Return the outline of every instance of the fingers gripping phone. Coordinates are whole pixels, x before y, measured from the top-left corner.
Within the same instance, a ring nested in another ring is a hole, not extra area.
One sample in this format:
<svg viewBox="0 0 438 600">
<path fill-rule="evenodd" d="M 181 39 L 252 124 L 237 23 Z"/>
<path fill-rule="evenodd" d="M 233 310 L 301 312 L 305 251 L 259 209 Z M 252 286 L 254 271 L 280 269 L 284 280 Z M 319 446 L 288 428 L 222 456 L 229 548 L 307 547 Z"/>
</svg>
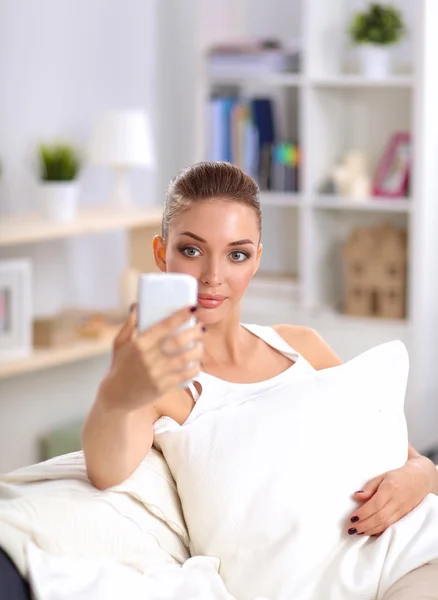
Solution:
<svg viewBox="0 0 438 600">
<path fill-rule="evenodd" d="M 149 273 L 140 275 L 138 290 L 138 328 L 139 332 L 146 330 L 175 312 L 185 307 L 196 306 L 198 301 L 198 284 L 196 279 L 190 275 L 178 273 Z M 197 319 L 193 316 L 189 316 L 186 323 L 178 329 L 188 328 L 195 325 Z"/>
</svg>

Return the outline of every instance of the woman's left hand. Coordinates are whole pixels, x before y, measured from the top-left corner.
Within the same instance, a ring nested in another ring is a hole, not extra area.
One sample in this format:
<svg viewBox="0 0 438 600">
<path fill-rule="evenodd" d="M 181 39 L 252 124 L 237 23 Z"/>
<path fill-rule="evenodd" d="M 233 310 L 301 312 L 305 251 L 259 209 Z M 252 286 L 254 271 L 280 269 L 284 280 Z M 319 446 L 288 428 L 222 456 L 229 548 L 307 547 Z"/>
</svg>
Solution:
<svg viewBox="0 0 438 600">
<path fill-rule="evenodd" d="M 355 500 L 364 503 L 351 515 L 348 532 L 351 535 L 360 535 L 375 536 L 382 533 L 390 526 L 414 509 L 424 498 L 427 494 L 433 492 L 428 466 L 420 461 L 408 461 L 403 467 L 380 475 L 369 481 L 363 490 L 354 493 Z"/>
</svg>

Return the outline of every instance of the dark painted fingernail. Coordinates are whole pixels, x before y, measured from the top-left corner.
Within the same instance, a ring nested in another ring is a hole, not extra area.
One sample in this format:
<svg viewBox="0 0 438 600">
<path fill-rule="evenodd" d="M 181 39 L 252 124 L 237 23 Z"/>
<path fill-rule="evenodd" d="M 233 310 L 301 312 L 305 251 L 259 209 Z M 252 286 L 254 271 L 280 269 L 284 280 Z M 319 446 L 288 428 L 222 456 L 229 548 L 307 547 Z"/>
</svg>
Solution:
<svg viewBox="0 0 438 600">
<path fill-rule="evenodd" d="M 202 332 L 206 332 L 207 330 L 208 329 L 204 326 L 201 327 Z"/>
<path fill-rule="evenodd" d="M 193 313 L 197 311 L 197 306 L 194 306 L 190 307 L 190 312 Z"/>
<path fill-rule="evenodd" d="M 364 493 L 364 490 L 359 490 L 355 492 L 356 494 L 359 493 L 361 494 Z"/>
<path fill-rule="evenodd" d="M 132 313 L 134 310 L 136 306 L 136 303 L 135 302 L 131 304 L 129 308 L 129 313 Z"/>
<path fill-rule="evenodd" d="M 353 535 L 357 533 L 357 529 L 355 528 L 351 528 L 348 530 L 348 534 L 351 535 Z"/>
<path fill-rule="evenodd" d="M 364 535 L 364 532 L 360 532 L 356 535 Z"/>
<path fill-rule="evenodd" d="M 354 516 L 350 519 L 351 523 L 355 523 L 359 521 L 359 517 L 358 516 Z"/>
</svg>

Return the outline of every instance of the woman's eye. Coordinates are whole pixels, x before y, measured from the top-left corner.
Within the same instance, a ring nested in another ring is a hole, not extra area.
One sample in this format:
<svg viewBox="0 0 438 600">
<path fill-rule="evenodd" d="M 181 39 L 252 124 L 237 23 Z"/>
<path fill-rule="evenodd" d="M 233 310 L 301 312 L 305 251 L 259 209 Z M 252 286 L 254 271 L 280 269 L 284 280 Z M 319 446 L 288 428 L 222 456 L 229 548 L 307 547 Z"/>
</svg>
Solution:
<svg viewBox="0 0 438 600">
<path fill-rule="evenodd" d="M 181 248 L 180 251 L 185 255 L 189 257 L 195 257 L 199 255 L 199 251 L 197 248 L 191 247 L 184 247 L 186 248 Z"/>
<path fill-rule="evenodd" d="M 241 251 L 234 251 L 236 252 L 232 252 L 230 256 L 231 256 L 232 260 L 236 262 L 241 262 L 248 259 L 249 257 L 247 254 Z"/>
</svg>

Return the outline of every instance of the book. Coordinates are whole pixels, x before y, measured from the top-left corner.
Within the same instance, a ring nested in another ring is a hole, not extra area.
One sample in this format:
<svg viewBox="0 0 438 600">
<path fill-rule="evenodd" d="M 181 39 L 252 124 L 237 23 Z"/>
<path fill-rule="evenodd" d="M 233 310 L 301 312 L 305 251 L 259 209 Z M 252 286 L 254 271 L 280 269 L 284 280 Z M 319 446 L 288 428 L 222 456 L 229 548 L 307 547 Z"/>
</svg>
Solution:
<svg viewBox="0 0 438 600">
<path fill-rule="evenodd" d="M 276 136 L 275 111 L 271 98 L 239 98 L 228 95 L 212 97 L 210 103 L 210 135 L 209 160 L 230 162 L 236 164 L 257 181 L 262 190 L 298 192 L 299 188 L 301 150 L 297 141 L 284 140 L 278 141 Z"/>
</svg>

